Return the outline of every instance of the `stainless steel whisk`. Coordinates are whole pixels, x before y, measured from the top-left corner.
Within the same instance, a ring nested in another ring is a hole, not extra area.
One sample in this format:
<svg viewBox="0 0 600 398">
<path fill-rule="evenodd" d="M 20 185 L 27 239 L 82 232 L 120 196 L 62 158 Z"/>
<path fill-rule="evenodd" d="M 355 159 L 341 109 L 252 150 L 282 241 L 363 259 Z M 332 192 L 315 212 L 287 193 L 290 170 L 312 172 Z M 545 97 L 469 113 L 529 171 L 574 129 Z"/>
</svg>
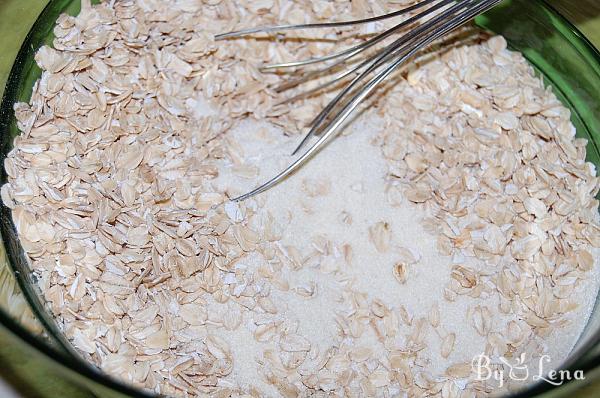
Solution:
<svg viewBox="0 0 600 398">
<path fill-rule="evenodd" d="M 263 66 L 260 71 L 269 71 L 287 68 L 300 68 L 310 65 L 325 63 L 323 67 L 309 71 L 287 81 L 275 88 L 275 92 L 281 92 L 300 85 L 311 80 L 329 75 L 341 68 L 346 68 L 315 88 L 311 89 L 284 101 L 286 103 L 312 95 L 324 89 L 347 79 L 348 83 L 316 117 L 310 125 L 310 129 L 292 155 L 297 154 L 314 135 L 319 138 L 283 171 L 259 187 L 232 200 L 242 201 L 271 188 L 299 168 L 308 159 L 320 149 L 333 134 L 337 132 L 351 114 L 369 95 L 378 86 L 411 57 L 433 42 L 501 2 L 503 0 L 422 0 L 406 8 L 384 15 L 354 21 L 260 27 L 221 34 L 214 37 L 218 40 L 243 37 L 257 33 L 272 33 L 292 30 L 341 27 L 369 23 L 400 16 L 414 12 L 418 13 L 364 42 L 339 52 L 321 57 L 291 62 Z M 374 49 L 379 44 L 408 27 L 412 28 L 392 42 L 369 54 L 367 50 Z M 359 57 L 365 53 L 365 60 Z"/>
</svg>

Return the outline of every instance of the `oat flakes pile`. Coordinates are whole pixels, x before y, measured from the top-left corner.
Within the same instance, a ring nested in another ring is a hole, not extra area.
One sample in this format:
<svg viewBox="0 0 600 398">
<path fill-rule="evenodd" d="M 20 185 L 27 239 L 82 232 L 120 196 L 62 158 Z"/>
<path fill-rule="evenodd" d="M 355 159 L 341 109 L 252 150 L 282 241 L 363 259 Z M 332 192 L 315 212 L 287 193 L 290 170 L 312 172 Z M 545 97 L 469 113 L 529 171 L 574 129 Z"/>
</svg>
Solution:
<svg viewBox="0 0 600 398">
<path fill-rule="evenodd" d="M 85 0 L 79 17 L 60 16 L 53 48 L 41 48 L 35 59 L 44 71 L 29 103 L 14 106 L 22 133 L 5 163 L 10 182 L 2 188 L 2 201 L 13 210 L 13 218 L 39 284 L 65 334 L 85 357 L 108 373 L 139 386 L 165 394 L 196 396 L 397 396 L 476 397 L 492 392 L 490 386 L 473 378 L 469 362 L 456 362 L 435 374 L 427 369 L 430 363 L 453 357 L 456 334 L 440 332 L 439 307 L 426 308 L 426 317 L 411 316 L 401 304 L 390 307 L 368 293 L 348 287 L 340 291 L 337 340 L 328 350 L 318 350 L 297 324 L 281 317 L 278 298 L 292 293 L 308 299 L 323 294 L 318 285 L 291 286 L 284 276 L 314 263 L 343 283 L 342 263 L 352 263 L 352 245 L 335 245 L 315 234 L 312 253 L 281 245 L 283 221 L 266 217 L 259 198 L 239 205 L 226 201 L 232 192 L 217 189 L 213 181 L 223 172 L 250 179 L 259 175 L 230 139 L 229 132 L 244 119 L 266 120 L 294 135 L 325 101 L 312 99 L 291 108 L 275 105 L 279 99 L 267 88 L 280 77 L 258 73 L 258 63 L 303 58 L 332 50 L 328 40 L 271 42 L 255 41 L 213 43 L 213 34 L 242 26 L 354 18 L 395 9 L 406 2 L 248 1 L 129 1 L 105 2 L 92 8 Z M 369 112 L 382 120 L 385 127 L 374 141 L 390 166 L 386 180 L 389 203 L 399 205 L 407 198 L 413 207 L 428 214 L 423 226 L 437 238 L 439 253 L 451 257 L 444 299 L 497 300 L 497 306 L 473 305 L 466 315 L 467 323 L 489 342 L 481 350 L 491 355 L 515 356 L 536 349 L 547 334 L 569 321 L 566 316 L 578 305 L 572 294 L 595 266 L 594 251 L 600 244 L 596 195 L 599 183 L 593 167 L 585 161 L 585 140 L 575 139 L 568 112 L 534 74 L 521 55 L 508 51 L 502 37 L 484 43 L 453 48 L 398 76 L 399 84 Z M 266 347 L 258 361 L 260 385 L 239 385 L 232 375 L 236 360 L 227 337 L 242 330 Z M 384 219 L 367 226 L 369 239 L 379 253 L 391 251 L 391 232 Z M 407 249 L 390 271 L 401 290 L 418 258 Z M 433 358 L 425 354 L 425 332 L 438 333 L 442 347 Z M 378 355 L 360 340 L 368 329 L 386 354 Z M 330 187 L 317 184 L 308 196 L 325 195 Z M 355 31 L 342 31 L 346 42 L 358 40 Z M 497 313 L 509 321 L 492 324 Z M 342 214 L 340 222 L 350 223 L 351 216 Z"/>
<path fill-rule="evenodd" d="M 384 153 L 392 165 L 390 176 L 403 182 L 405 196 L 412 202 L 426 208 L 431 217 L 424 222 L 428 230 L 438 237 L 438 248 L 441 253 L 461 258 L 472 257 L 485 260 L 485 269 L 474 269 L 458 266 L 452 271 L 453 282 L 446 289 L 446 299 L 453 300 L 458 295 L 478 296 L 490 289 L 499 295 L 501 312 L 516 311 L 523 320 L 517 329 L 542 335 L 560 324 L 561 317 L 577 305 L 572 293 L 577 283 L 595 265 L 591 250 L 600 246 L 598 227 L 598 181 L 594 165 L 585 161 L 586 140 L 575 137 L 575 129 L 569 120 L 570 113 L 543 84 L 519 54 L 507 51 L 505 39 L 497 37 L 488 41 L 485 51 L 476 46 L 457 49 L 421 69 L 409 73 L 406 85 L 399 87 L 403 95 L 389 95 L 390 106 L 405 108 L 406 112 L 390 114 L 388 132 L 398 126 L 416 132 L 416 139 L 405 140 L 402 135 L 387 133 L 380 137 Z M 479 316 L 481 332 L 486 334 L 485 317 Z M 497 340 L 500 349 L 507 341 Z"/>
</svg>

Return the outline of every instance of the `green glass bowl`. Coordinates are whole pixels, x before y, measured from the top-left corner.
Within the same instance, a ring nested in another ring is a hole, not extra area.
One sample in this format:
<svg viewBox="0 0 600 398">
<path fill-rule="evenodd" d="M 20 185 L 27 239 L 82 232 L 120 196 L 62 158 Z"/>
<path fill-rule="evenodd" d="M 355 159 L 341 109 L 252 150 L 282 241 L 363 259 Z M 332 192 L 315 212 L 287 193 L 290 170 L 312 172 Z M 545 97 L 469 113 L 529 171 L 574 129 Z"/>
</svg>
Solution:
<svg viewBox="0 0 600 398">
<path fill-rule="evenodd" d="M 39 323 L 37 330 L 24 320 L 23 314 L 18 314 L 0 299 L 0 359 L 8 357 L 25 364 L 21 382 L 37 386 L 29 389 L 29 396 L 54 397 L 60 394 L 70 398 L 81 397 L 152 397 L 151 393 L 131 387 L 104 374 L 83 360 L 60 333 L 54 321 L 47 311 L 29 271 L 26 259 L 19 243 L 9 209 L 0 205 L 0 298 L 15 294 L 23 294 Z M 475 20 L 480 27 L 505 36 L 511 48 L 520 51 L 546 80 L 563 103 L 571 109 L 573 122 L 577 129 L 578 136 L 588 139 L 588 160 L 600 168 L 600 55 L 581 33 L 543 0 L 505 0 L 501 5 Z M 33 84 L 41 74 L 33 59 L 36 50 L 43 44 L 51 44 L 54 24 L 59 15 L 64 12 L 74 15 L 79 12 L 79 0 L 52 0 L 43 10 L 22 44 L 9 76 L 0 76 L 0 82 L 7 81 L 0 109 L 0 133 L 1 155 L 3 160 L 11 149 L 14 136 L 19 134 L 13 112 L 13 103 L 29 101 Z M 544 383 L 537 384 L 515 396 L 522 397 L 564 397 L 572 395 L 594 383 L 600 392 L 600 311 L 597 306 L 577 345 L 562 368 L 573 370 L 584 370 L 586 381 L 573 381 L 559 387 Z M 6 173 L 3 166 L 0 171 L 0 185 L 6 182 Z M 5 266 L 11 270 L 12 277 L 5 270 Z M 4 250 L 8 260 L 4 261 Z"/>
</svg>

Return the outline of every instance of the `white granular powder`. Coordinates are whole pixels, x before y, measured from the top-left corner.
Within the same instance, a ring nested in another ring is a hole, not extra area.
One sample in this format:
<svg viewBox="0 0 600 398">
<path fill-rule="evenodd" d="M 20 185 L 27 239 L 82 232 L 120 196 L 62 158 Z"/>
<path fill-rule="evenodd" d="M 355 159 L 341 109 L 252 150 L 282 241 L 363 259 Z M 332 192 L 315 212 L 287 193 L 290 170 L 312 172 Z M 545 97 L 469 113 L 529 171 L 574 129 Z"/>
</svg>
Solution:
<svg viewBox="0 0 600 398">
<path fill-rule="evenodd" d="M 268 213 L 286 228 L 280 244 L 294 246 L 304 253 L 310 252 L 313 237 L 321 236 L 341 246 L 346 243 L 352 246 L 354 255 L 351 264 L 345 264 L 333 274 L 328 274 L 325 264 L 286 273 L 292 287 L 313 282 L 319 291 L 314 298 L 307 300 L 293 294 L 278 293 L 273 299 L 285 309 L 281 314 L 282 318 L 297 322 L 299 332 L 322 351 L 337 345 L 335 312 L 342 309 L 337 299 L 346 285 L 351 285 L 358 291 L 366 293 L 369 299 L 379 299 L 392 309 L 403 305 L 413 319 L 427 318 L 433 305 L 439 305 L 440 327 L 436 330 L 428 328 L 423 356 L 428 359 L 424 365 L 431 374 L 443 374 L 445 369 L 456 363 L 469 363 L 483 352 L 487 338 L 480 335 L 471 325 L 468 317 L 473 307 L 485 305 L 492 310 L 493 327 L 499 327 L 512 319 L 512 315 L 506 315 L 498 311 L 498 299 L 494 296 L 476 298 L 460 296 L 453 303 L 444 299 L 444 287 L 449 283 L 452 266 L 455 262 L 462 264 L 479 261 L 472 258 L 457 258 L 441 255 L 436 247 L 436 237 L 424 230 L 421 223 L 426 214 L 407 200 L 393 206 L 387 201 L 384 181 L 389 169 L 373 139 L 382 128 L 382 120 L 372 115 L 360 119 L 351 128 L 347 135 L 338 137 L 294 175 L 261 196 L 257 217 Z M 237 194 L 247 191 L 284 168 L 291 161 L 289 155 L 297 143 L 298 137 L 286 137 L 281 130 L 266 123 L 247 120 L 232 133 L 231 139 L 243 149 L 245 165 L 259 168 L 258 176 L 251 179 L 236 177 L 230 171 L 230 165 L 223 163 L 216 183 L 217 189 Z M 569 316 L 572 322 L 548 336 L 529 352 L 537 358 L 542 352 L 552 358 L 550 363 L 544 362 L 545 371 L 557 366 L 566 358 L 586 324 L 599 286 L 600 274 L 596 266 L 593 277 L 583 283 L 577 291 L 580 307 Z M 243 329 L 226 335 L 236 357 L 234 379 L 243 384 L 256 385 L 256 360 L 261 357 L 265 345 L 257 342 Z M 381 221 L 387 222 L 392 232 L 391 245 L 410 250 L 419 261 L 410 267 L 407 282 L 401 285 L 393 276 L 393 267 L 399 256 L 397 250 L 379 253 L 369 239 L 369 226 Z M 373 348 L 375 357 L 386 352 L 371 331 L 352 341 L 353 345 Z M 455 350 L 445 359 L 440 356 L 442 336 L 448 333 L 456 333 Z M 307 187 L 324 186 L 323 193 L 313 197 L 307 193 Z M 539 362 L 532 360 L 529 366 L 531 374 L 537 374 Z M 259 383 L 259 387 L 272 392 L 272 386 L 267 383 Z M 349 224 L 342 220 L 348 218 L 353 221 Z"/>
</svg>

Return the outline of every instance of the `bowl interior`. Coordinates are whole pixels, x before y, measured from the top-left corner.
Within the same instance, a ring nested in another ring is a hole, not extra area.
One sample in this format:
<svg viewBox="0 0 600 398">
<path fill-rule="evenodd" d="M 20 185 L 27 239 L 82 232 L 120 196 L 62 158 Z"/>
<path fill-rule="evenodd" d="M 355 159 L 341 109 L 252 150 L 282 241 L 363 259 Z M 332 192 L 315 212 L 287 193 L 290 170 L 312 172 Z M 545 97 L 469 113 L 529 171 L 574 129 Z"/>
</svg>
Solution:
<svg viewBox="0 0 600 398">
<path fill-rule="evenodd" d="M 520 51 L 552 87 L 559 98 L 572 112 L 572 120 L 576 127 L 578 136 L 588 139 L 587 153 L 589 161 L 600 167 L 600 57 L 591 44 L 570 24 L 542 0 L 506 0 L 500 6 L 476 19 L 476 24 L 483 28 L 505 36 L 511 48 Z M 0 205 L 0 232 L 10 267 L 23 294 L 47 333 L 45 338 L 30 332 L 18 320 L 7 315 L 5 309 L 0 307 L 0 321 L 11 328 L 24 340 L 37 348 L 39 354 L 55 358 L 64 367 L 83 375 L 79 382 L 85 384 L 99 384 L 128 396 L 149 396 L 143 392 L 134 390 L 101 374 L 81 359 L 61 333 L 47 310 L 29 270 L 28 264 L 18 240 L 9 208 Z M 34 25 L 23 44 L 9 76 L 0 108 L 0 156 L 4 159 L 11 150 L 14 137 L 19 134 L 13 110 L 14 102 L 28 102 L 34 82 L 42 75 L 34 60 L 35 51 L 44 44 L 52 45 L 54 23 L 61 13 L 78 14 L 80 5 L 79 0 L 52 0 L 44 10 Z M 600 364 L 600 355 L 594 351 L 600 339 L 600 312 L 597 305 L 588 324 L 565 367 L 581 369 L 590 369 Z M 529 396 L 539 393 L 552 386 L 545 384 L 534 386 L 522 395 Z M 6 182 L 7 176 L 3 166 L 0 172 L 0 186 Z M 0 289 L 8 289 L 8 284 L 0 284 Z"/>
</svg>

